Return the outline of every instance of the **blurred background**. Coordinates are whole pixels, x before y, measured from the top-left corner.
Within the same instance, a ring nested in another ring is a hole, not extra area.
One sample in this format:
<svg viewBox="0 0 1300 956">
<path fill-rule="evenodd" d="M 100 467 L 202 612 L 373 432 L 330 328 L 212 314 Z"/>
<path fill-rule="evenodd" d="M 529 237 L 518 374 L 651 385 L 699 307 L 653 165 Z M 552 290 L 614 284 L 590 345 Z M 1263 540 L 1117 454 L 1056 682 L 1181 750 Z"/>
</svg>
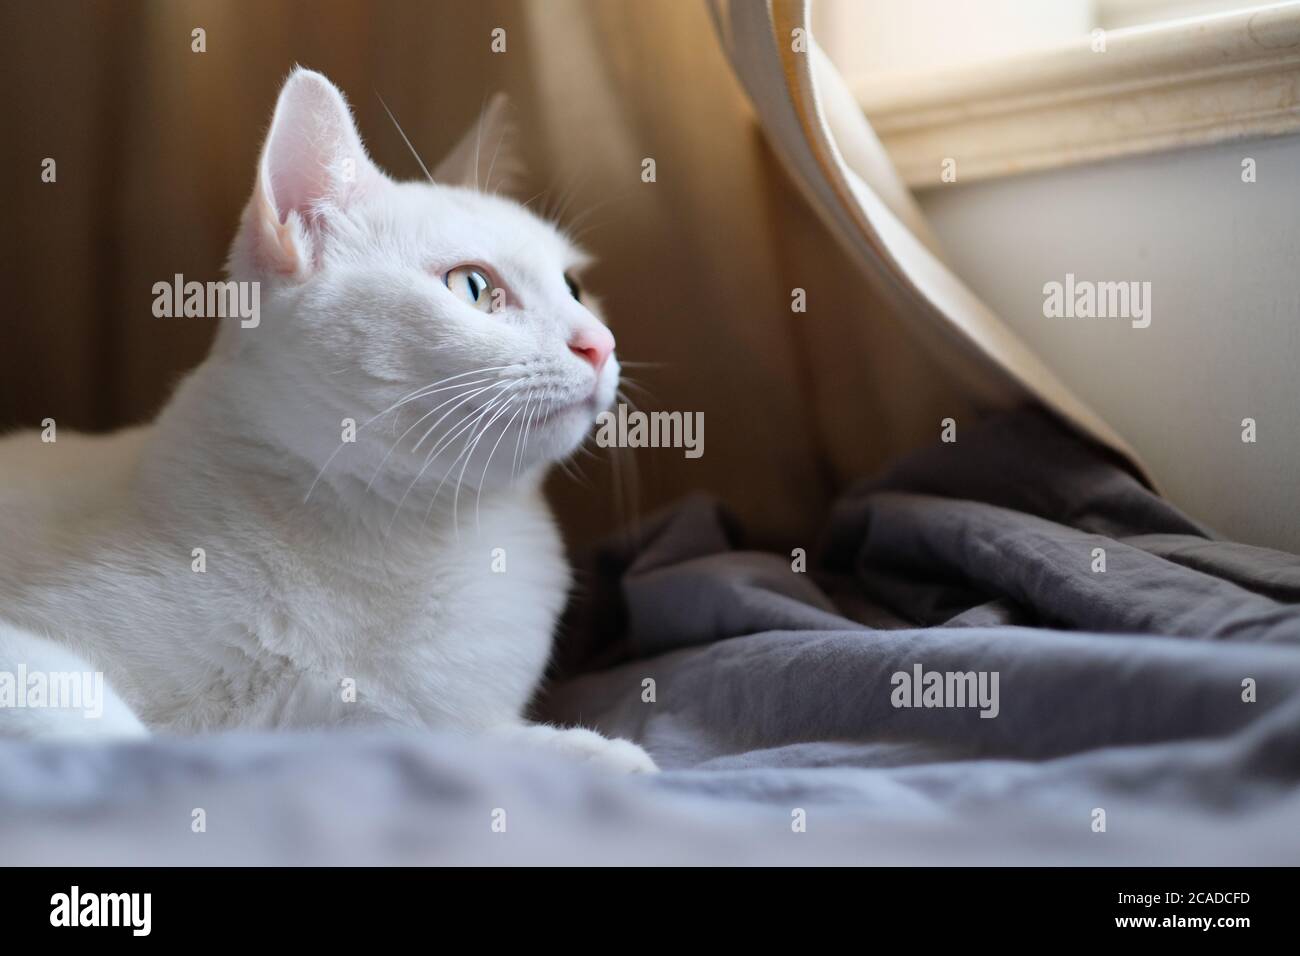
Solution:
<svg viewBox="0 0 1300 956">
<path fill-rule="evenodd" d="M 705 455 L 688 461 L 679 449 L 635 450 L 643 512 L 696 489 L 720 494 L 761 541 L 809 541 L 837 488 L 904 448 L 934 437 L 937 420 L 966 408 L 896 323 L 862 320 L 875 309 L 868 292 L 771 159 L 719 48 L 704 4 L 677 0 L 618 3 L 595 0 L 278 0 L 262 3 L 180 0 L 4 4 L 0 16 L 0 63 L 5 133 L 0 159 L 7 195 L 0 278 L 5 304 L 0 350 L 0 428 L 35 427 L 48 416 L 69 429 L 102 431 L 147 420 L 165 403 L 178 378 L 202 360 L 216 328 L 211 320 L 153 318 L 151 286 L 178 273 L 202 281 L 219 278 L 279 86 L 295 62 L 327 73 L 351 99 L 365 143 L 379 165 L 400 179 L 422 175 L 375 94 L 382 95 L 430 167 L 477 118 L 486 95 L 502 89 L 511 96 L 529 176 L 516 198 L 563 204 L 597 262 L 585 285 L 600 298 L 624 360 L 658 364 L 628 372 L 654 395 L 640 406 L 705 413 Z M 606 534 L 617 514 L 609 464 L 581 458 L 589 488 L 558 474 L 550 488 L 571 543 Z M 807 289 L 808 313 L 791 313 L 793 287 Z M 656 160 L 657 182 L 641 182 L 641 160 Z M 57 182 L 40 181 L 45 157 L 57 161 Z M 206 30 L 206 53 L 193 53 L 191 31 Z M 492 30 L 505 29 L 506 52 L 491 52 Z"/>
</svg>

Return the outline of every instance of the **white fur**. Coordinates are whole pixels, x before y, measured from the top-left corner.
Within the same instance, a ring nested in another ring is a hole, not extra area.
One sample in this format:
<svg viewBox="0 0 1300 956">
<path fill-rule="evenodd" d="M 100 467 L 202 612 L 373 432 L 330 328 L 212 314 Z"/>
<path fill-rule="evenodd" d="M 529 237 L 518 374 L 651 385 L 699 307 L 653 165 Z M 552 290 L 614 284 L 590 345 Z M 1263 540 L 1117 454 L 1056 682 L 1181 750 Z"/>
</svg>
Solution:
<svg viewBox="0 0 1300 956">
<path fill-rule="evenodd" d="M 106 734 L 250 727 L 295 727 L 377 722 L 518 737 L 628 771 L 654 769 L 639 747 L 578 730 L 523 726 L 520 715 L 542 674 L 570 580 L 561 540 L 539 489 L 547 465 L 571 452 L 614 396 L 619 367 L 612 356 L 599 374 L 566 344 L 576 334 L 607 334 L 589 308 L 571 297 L 563 274 L 582 265 L 581 255 L 554 228 L 515 203 L 469 187 L 392 182 L 366 158 L 343 98 L 323 76 L 298 69 L 283 89 L 230 262 L 231 278 L 261 282 L 261 321 L 255 329 L 225 319 L 209 358 L 186 379 L 153 425 L 99 438 L 60 433 L 53 444 L 23 433 L 0 443 L 0 667 L 102 670 L 114 692 L 96 729 Z M 463 262 L 489 267 L 508 290 L 506 309 L 483 315 L 451 295 L 440 277 Z M 68 713 L 0 710 L 0 736 L 68 732 Z M 357 422 L 356 442 L 341 443 L 344 418 Z M 411 446 L 449 409 L 453 411 L 414 453 Z M 462 396 L 405 434 L 406 428 L 435 406 Z M 440 381 L 442 390 L 399 404 L 414 391 Z M 457 438 L 453 427 L 480 410 L 482 416 Z M 192 570 L 197 548 L 204 551 L 205 573 Z M 356 702 L 345 701 L 347 681 L 355 682 Z M 453 155 L 483 157 L 463 143 Z M 493 386 L 474 396 L 467 382 Z M 470 134 L 492 144 L 492 130 Z"/>
</svg>

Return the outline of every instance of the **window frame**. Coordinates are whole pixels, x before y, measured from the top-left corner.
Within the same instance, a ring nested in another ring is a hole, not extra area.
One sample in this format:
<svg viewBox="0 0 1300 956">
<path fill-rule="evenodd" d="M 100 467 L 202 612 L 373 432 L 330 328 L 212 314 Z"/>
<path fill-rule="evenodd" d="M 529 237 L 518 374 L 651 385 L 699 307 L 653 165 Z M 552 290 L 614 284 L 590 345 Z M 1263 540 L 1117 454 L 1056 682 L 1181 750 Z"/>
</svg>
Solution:
<svg viewBox="0 0 1300 956">
<path fill-rule="evenodd" d="M 1069 44 L 968 66 L 860 77 L 849 85 L 907 184 L 915 189 L 934 188 L 947 181 L 942 174 L 955 163 L 958 183 L 1082 163 L 1259 136 L 1277 136 L 1300 131 L 1300 0 L 1226 13 L 1114 30 L 1098 30 Z"/>
</svg>

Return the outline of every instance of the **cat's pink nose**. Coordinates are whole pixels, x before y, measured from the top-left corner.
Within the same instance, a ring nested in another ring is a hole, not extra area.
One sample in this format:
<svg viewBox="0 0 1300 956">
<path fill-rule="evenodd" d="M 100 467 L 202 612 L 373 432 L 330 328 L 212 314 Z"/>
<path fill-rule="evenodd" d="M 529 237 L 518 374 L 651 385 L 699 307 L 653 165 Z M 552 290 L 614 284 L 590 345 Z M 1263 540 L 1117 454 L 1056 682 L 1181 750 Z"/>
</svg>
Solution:
<svg viewBox="0 0 1300 956">
<path fill-rule="evenodd" d="M 605 326 L 595 324 L 575 330 L 568 344 L 570 351 L 589 362 L 598 374 L 615 348 L 615 340 L 612 334 Z"/>
</svg>

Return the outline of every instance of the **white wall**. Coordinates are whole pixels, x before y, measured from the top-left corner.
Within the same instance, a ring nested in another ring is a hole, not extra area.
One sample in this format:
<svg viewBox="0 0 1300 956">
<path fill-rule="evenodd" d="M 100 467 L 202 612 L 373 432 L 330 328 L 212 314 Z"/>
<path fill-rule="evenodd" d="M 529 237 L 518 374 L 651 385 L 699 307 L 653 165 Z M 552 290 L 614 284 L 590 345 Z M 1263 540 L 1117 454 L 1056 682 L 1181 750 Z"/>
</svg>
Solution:
<svg viewBox="0 0 1300 956">
<path fill-rule="evenodd" d="M 813 31 L 820 45 L 849 81 L 875 73 L 950 68 L 1074 40 L 1087 34 L 1096 23 L 1093 0 L 981 0 L 977 4 L 964 0 L 817 0 L 812 5 Z"/>
<path fill-rule="evenodd" d="M 1300 136 L 1187 150 L 967 185 L 957 184 L 928 191 L 920 197 L 956 271 L 1139 450 L 1172 501 L 1229 538 L 1300 552 L 1300 214 Z M 1044 283 L 1064 280 L 1067 271 L 1090 281 L 1151 281 L 1151 327 L 1138 330 L 1122 319 L 1044 318 Z M 1241 421 L 1250 416 L 1258 422 L 1258 443 L 1243 444 Z M 1256 159 L 1257 183 L 1242 183 L 1242 158 Z"/>
</svg>

